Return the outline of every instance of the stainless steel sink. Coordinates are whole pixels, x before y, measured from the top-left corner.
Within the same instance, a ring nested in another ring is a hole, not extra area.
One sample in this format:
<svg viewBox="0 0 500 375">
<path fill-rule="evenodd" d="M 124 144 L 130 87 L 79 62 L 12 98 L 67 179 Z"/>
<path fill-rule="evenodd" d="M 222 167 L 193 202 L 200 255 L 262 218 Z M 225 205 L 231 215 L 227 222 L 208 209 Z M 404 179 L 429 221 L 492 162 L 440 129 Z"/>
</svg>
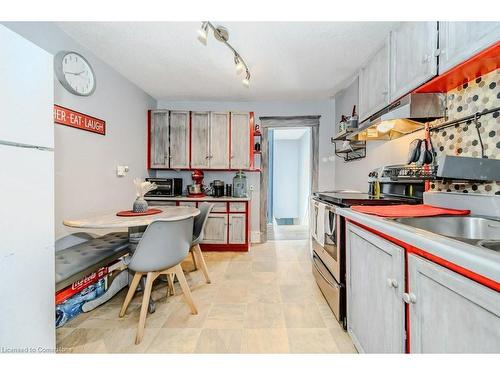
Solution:
<svg viewBox="0 0 500 375">
<path fill-rule="evenodd" d="M 434 217 L 399 218 L 394 219 L 396 222 L 452 238 L 487 248 L 496 251 L 500 251 L 500 220 L 490 218 L 475 216 L 438 216 Z"/>
</svg>

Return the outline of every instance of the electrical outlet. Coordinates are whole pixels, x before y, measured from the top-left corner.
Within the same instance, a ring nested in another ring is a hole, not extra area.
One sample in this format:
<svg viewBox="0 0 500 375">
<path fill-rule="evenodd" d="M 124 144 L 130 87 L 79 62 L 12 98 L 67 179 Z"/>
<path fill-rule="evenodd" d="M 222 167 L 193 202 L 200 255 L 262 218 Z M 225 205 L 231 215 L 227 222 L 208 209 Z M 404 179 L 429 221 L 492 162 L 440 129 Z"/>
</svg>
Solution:
<svg viewBox="0 0 500 375">
<path fill-rule="evenodd" d="M 250 191 L 254 191 L 255 186 L 254 185 L 250 185 L 249 188 Z"/>
<path fill-rule="evenodd" d="M 129 171 L 129 167 L 127 166 L 118 165 L 116 169 L 116 172 L 118 177 L 122 177 L 126 176 Z"/>
</svg>

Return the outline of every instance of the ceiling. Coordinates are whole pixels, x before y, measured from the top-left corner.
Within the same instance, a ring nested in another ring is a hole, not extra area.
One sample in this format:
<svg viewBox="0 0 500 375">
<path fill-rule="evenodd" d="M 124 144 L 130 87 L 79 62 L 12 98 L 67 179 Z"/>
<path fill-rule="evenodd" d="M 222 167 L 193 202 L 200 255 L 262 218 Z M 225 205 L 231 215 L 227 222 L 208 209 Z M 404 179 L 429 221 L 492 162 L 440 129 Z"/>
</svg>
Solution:
<svg viewBox="0 0 500 375">
<path fill-rule="evenodd" d="M 234 101 L 257 100 L 306 100 L 325 99 L 331 97 L 382 44 L 391 28 L 397 27 L 398 22 L 227 22 L 221 23 L 229 29 L 229 41 L 248 63 L 252 76 L 249 89 L 241 84 L 242 76 L 236 76 L 232 52 L 210 34 L 206 47 L 197 40 L 197 32 L 202 22 L 58 22 L 58 26 L 78 42 L 156 99 L 181 100 L 229 100 Z"/>
</svg>

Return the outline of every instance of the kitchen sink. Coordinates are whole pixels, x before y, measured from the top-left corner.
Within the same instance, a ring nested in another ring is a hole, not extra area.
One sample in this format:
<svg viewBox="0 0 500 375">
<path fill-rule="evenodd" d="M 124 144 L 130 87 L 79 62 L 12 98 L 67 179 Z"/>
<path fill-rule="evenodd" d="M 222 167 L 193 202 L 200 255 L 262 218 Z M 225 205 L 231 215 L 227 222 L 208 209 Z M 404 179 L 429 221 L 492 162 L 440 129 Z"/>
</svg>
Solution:
<svg viewBox="0 0 500 375">
<path fill-rule="evenodd" d="M 399 223 L 424 230 L 434 233 L 477 245 L 496 251 L 500 251 L 500 220 L 485 217 L 475 216 L 437 216 L 433 217 L 397 218 L 393 220 Z"/>
</svg>

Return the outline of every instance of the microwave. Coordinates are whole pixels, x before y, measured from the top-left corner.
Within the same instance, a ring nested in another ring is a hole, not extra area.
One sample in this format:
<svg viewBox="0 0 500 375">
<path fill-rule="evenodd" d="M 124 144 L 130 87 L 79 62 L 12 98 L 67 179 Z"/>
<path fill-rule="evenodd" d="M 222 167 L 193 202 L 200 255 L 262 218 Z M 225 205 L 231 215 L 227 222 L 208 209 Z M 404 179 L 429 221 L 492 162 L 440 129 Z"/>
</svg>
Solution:
<svg viewBox="0 0 500 375">
<path fill-rule="evenodd" d="M 146 182 L 147 181 L 157 184 L 157 188 L 145 194 L 145 197 L 168 197 L 181 196 L 183 189 L 183 178 L 146 178 Z"/>
</svg>

